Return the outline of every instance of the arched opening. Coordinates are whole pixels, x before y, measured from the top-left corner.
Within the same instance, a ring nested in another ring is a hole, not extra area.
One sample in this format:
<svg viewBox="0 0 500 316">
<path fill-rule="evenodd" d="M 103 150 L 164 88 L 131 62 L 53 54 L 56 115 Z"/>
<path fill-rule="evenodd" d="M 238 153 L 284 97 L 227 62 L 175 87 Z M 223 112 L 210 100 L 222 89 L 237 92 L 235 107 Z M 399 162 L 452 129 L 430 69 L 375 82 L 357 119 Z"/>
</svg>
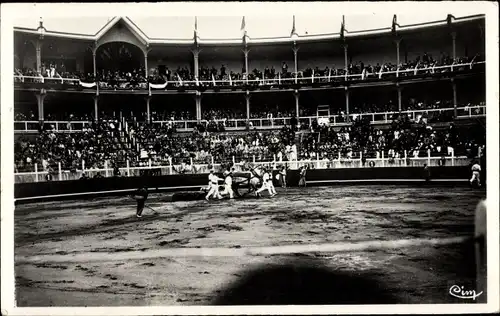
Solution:
<svg viewBox="0 0 500 316">
<path fill-rule="evenodd" d="M 111 42 L 103 45 L 98 48 L 96 54 L 96 61 L 97 71 L 100 72 L 104 71 L 119 72 L 136 72 L 143 71 L 144 67 L 144 53 L 140 48 L 132 44 L 124 42 Z"/>
</svg>

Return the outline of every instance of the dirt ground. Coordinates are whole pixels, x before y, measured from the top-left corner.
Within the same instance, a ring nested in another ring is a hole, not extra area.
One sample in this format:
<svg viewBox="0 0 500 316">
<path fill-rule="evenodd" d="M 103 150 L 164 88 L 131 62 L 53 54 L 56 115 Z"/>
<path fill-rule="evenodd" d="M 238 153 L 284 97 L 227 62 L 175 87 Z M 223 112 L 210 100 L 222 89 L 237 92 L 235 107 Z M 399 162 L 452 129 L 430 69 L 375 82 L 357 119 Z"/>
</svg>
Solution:
<svg viewBox="0 0 500 316">
<path fill-rule="evenodd" d="M 160 194 L 150 196 L 148 203 L 158 214 L 146 209 L 141 219 L 135 219 L 135 202 L 127 197 L 105 198 L 28 204 L 17 206 L 15 216 L 15 254 L 17 258 L 41 255 L 69 255 L 90 252 L 96 255 L 100 253 L 147 253 L 159 249 L 185 247 L 243 247 L 317 243 L 352 240 L 386 240 L 406 238 L 437 238 L 470 235 L 473 231 L 474 208 L 485 192 L 462 187 L 369 186 L 322 187 L 279 189 L 277 197 L 226 201 L 200 201 L 163 203 Z M 16 264 L 16 296 L 18 307 L 49 306 L 113 306 L 204 305 L 211 304 L 224 287 L 239 280 L 246 270 L 262 264 L 283 262 L 288 256 L 263 256 L 213 257 L 183 257 L 137 260 L 118 259 L 109 262 Z M 359 272 L 370 272 L 394 292 L 400 303 L 458 303 L 447 292 L 454 282 L 473 282 L 469 255 L 463 253 L 460 246 L 440 247 L 424 247 L 330 255 L 318 254 L 332 269 Z"/>
</svg>

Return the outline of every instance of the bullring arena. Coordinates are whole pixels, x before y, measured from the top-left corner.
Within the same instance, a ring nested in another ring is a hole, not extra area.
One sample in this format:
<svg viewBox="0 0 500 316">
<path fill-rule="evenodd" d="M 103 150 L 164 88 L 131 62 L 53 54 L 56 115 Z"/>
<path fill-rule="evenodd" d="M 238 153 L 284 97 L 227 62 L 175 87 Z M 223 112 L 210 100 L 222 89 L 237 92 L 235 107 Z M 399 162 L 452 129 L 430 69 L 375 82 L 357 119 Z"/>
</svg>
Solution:
<svg viewBox="0 0 500 316">
<path fill-rule="evenodd" d="M 50 20 L 41 20 L 37 29 L 19 25 L 14 29 L 15 55 L 15 264 L 16 300 L 18 307 L 145 306 L 174 305 L 361 304 L 476 303 L 486 301 L 484 277 L 484 230 L 476 224 L 480 202 L 486 199 L 486 132 L 484 15 L 456 17 L 448 13 L 442 20 L 411 24 L 395 14 L 383 29 L 348 32 L 349 17 L 342 17 L 337 31 L 321 35 L 298 34 L 296 16 L 290 18 L 292 33 L 275 38 L 253 37 L 241 18 L 241 38 L 219 42 L 202 37 L 202 18 L 193 17 L 194 37 L 178 41 L 148 36 L 147 23 L 130 17 L 111 17 L 99 30 L 87 30 L 87 34 L 69 34 L 50 29 Z M 456 286 L 484 293 L 480 298 L 459 297 Z M 235 198 L 216 198 L 217 191 L 228 191 L 237 190 Z"/>
</svg>

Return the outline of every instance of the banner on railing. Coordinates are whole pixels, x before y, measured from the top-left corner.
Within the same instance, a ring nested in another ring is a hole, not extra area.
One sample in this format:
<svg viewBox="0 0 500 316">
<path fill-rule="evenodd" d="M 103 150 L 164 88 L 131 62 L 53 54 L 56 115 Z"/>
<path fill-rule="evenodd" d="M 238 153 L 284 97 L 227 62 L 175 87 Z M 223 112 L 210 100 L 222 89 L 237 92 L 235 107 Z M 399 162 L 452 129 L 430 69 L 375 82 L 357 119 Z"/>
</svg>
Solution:
<svg viewBox="0 0 500 316">
<path fill-rule="evenodd" d="M 93 88 L 97 86 L 98 85 L 94 82 L 92 83 L 88 83 L 82 82 L 80 79 L 79 83 L 82 87 L 87 88 Z"/>
<path fill-rule="evenodd" d="M 165 89 L 167 87 L 167 83 L 166 82 L 163 84 L 154 84 L 150 83 L 149 85 L 151 89 Z"/>
</svg>

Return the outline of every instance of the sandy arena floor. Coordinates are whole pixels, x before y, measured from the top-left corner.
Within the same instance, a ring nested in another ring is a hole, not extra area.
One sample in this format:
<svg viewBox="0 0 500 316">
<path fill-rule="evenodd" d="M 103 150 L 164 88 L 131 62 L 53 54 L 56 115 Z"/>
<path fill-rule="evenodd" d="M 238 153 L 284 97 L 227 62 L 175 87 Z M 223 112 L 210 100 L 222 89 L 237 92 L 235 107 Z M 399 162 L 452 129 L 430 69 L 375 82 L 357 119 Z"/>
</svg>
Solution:
<svg viewBox="0 0 500 316">
<path fill-rule="evenodd" d="M 15 217 L 15 256 L 55 255 L 68 255 L 82 252 L 123 254 L 140 251 L 146 253 L 159 249 L 181 247 L 240 247 L 319 243 L 350 240 L 385 240 L 405 238 L 434 238 L 463 236 L 473 233 L 474 207 L 486 192 L 465 188 L 414 187 L 408 186 L 375 186 L 315 187 L 304 189 L 278 189 L 279 195 L 273 198 L 207 202 L 203 201 L 163 203 L 152 195 L 148 204 L 158 212 L 157 215 L 145 208 L 143 219 L 136 220 L 134 200 L 125 197 L 38 203 L 17 206 Z M 69 263 L 59 264 L 16 264 L 17 306 L 107 306 L 190 305 L 209 304 L 225 285 L 238 280 L 244 271 L 259 264 L 285 260 L 287 256 L 245 257 L 180 257 L 130 261 L 118 258 L 111 262 Z M 439 303 L 456 302 L 447 292 L 453 282 L 471 282 L 473 276 L 463 263 L 466 259 L 458 246 L 425 247 L 331 255 L 316 255 L 327 261 L 332 268 L 353 271 L 370 271 L 394 291 L 401 303 Z"/>
</svg>

